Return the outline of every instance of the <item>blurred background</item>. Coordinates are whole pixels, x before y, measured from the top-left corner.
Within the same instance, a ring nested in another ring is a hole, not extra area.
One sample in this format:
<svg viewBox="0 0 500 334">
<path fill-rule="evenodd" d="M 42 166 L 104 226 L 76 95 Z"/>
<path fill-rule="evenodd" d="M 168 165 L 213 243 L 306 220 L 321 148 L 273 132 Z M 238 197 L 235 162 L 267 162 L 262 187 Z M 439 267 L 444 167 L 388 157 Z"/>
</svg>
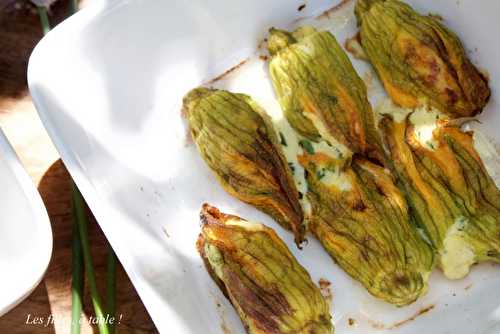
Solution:
<svg viewBox="0 0 500 334">
<path fill-rule="evenodd" d="M 69 333 L 71 321 L 71 255 L 72 233 L 71 198 L 71 179 L 43 127 L 27 90 L 26 73 L 29 57 L 33 49 L 43 35 L 37 8 L 33 3 L 27 0 L 0 0 L 0 124 L 41 194 L 50 217 L 54 236 L 54 244 L 52 259 L 44 279 L 27 299 L 12 310 L 0 318 L 0 333 Z M 116 284 L 116 314 L 120 321 L 116 328 L 116 333 L 157 333 L 156 329 L 122 267 L 118 265 Z M 98 287 L 105 289 L 106 261 L 108 249 L 107 241 L 90 213 L 89 236 Z M 81 333 L 98 333 L 97 327 L 89 324 L 87 320 L 94 315 L 86 280 L 84 292 Z M 51 28 L 66 18 L 70 12 L 69 1 L 61 0 L 54 2 L 49 9 L 48 14 Z M 47 319 L 52 314 L 53 322 L 35 325 L 28 322 L 36 317 Z M 100 0 L 85 0 L 78 3 L 80 9 Z"/>
</svg>

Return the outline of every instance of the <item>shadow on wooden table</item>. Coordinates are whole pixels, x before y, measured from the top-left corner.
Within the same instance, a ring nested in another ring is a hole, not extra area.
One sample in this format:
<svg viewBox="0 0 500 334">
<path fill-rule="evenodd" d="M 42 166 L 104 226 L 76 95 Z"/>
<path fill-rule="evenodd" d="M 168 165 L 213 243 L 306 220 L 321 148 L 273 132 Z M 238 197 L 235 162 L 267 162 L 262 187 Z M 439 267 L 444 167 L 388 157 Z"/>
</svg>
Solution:
<svg viewBox="0 0 500 334">
<path fill-rule="evenodd" d="M 26 74 L 29 57 L 34 47 L 42 37 L 42 32 L 36 8 L 28 0 L 0 0 L 0 97 L 7 97 L 14 98 L 24 96 L 27 92 Z M 53 26 L 62 21 L 67 15 L 69 10 L 68 5 L 69 1 L 59 1 L 51 8 L 49 16 L 50 21 Z"/>
<path fill-rule="evenodd" d="M 71 187 L 70 178 L 62 162 L 58 160 L 47 169 L 40 181 L 38 189 L 43 199 L 51 220 L 54 238 L 53 255 L 44 279 L 27 299 L 5 315 L 0 318 L 0 333 L 18 334 L 23 333 L 69 333 L 71 320 L 71 243 L 72 239 L 71 200 Z M 17 112 L 15 105 L 17 101 L 29 99 L 26 81 L 26 73 L 29 55 L 42 36 L 38 15 L 33 5 L 28 0 L 0 0 L 0 101 L 9 101 L 9 106 L 4 112 Z M 122 315 L 121 323 L 117 327 L 117 333 L 157 333 L 151 320 L 123 268 L 119 264 L 117 275 L 117 315 Z M 106 260 L 108 245 L 103 233 L 92 218 L 88 230 L 99 288 L 105 286 Z M 89 317 L 93 315 L 93 311 L 87 285 L 85 288 L 82 333 L 97 333 L 97 329 L 88 324 Z M 51 7 L 49 17 L 52 27 L 67 16 L 69 2 L 60 0 Z M 28 324 L 36 318 L 42 324 Z M 34 153 L 43 155 L 43 151 Z"/>
<path fill-rule="evenodd" d="M 54 323 L 53 325 L 50 320 L 51 311 L 46 289 L 44 284 L 42 281 L 28 298 L 15 308 L 0 318 L 0 332 L 4 333 L 15 334 L 35 333 L 40 334 L 50 334 L 55 333 Z"/>
<path fill-rule="evenodd" d="M 69 175 L 62 162 L 58 159 L 47 171 L 40 181 L 38 189 L 43 199 L 51 221 L 54 238 L 53 255 L 43 282 L 36 289 L 30 297 L 0 319 L 0 333 L 16 334 L 21 333 L 69 333 L 71 318 L 71 245 L 72 236 L 71 203 L 71 185 Z M 153 333 L 157 332 L 151 320 L 123 268 L 119 264 L 117 275 L 117 316 L 122 315 L 121 322 L 117 326 L 117 333 Z M 89 212 L 90 221 L 89 226 L 89 236 L 97 279 L 97 283 L 100 288 L 105 288 L 106 258 L 108 244 L 102 232 Z M 94 315 L 86 281 L 84 300 L 84 308 L 82 318 L 82 333 L 97 333 L 97 327 L 89 325 L 89 319 Z M 36 325 L 26 323 L 29 315 L 32 320 L 34 316 L 43 317 L 45 323 Z M 104 289 L 99 291 L 104 297 Z M 53 324 L 49 319 L 52 314 Z M 49 325 L 45 326 L 48 318 Z"/>
</svg>

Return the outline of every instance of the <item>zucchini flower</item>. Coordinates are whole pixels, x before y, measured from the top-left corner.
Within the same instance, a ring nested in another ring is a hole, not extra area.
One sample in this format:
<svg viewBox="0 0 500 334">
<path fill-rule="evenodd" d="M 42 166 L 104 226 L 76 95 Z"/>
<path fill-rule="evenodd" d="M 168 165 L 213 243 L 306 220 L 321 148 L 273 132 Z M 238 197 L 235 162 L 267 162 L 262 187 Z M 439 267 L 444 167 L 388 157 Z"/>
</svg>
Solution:
<svg viewBox="0 0 500 334">
<path fill-rule="evenodd" d="M 408 108 L 418 107 L 428 104 L 453 118 L 470 117 L 480 113 L 490 97 L 490 90 L 486 79 L 469 60 L 457 35 L 442 24 L 436 17 L 420 15 L 408 5 L 398 0 L 358 0 L 355 9 L 361 36 L 361 42 L 367 56 L 374 67 L 388 94 L 397 105 Z"/>
<path fill-rule="evenodd" d="M 183 102 L 183 109 L 189 123 L 191 134 L 202 157 L 212 171 L 223 188 L 231 195 L 258 208 L 271 216 L 283 226 L 293 232 L 298 246 L 304 239 L 305 230 L 303 212 L 299 202 L 299 195 L 289 166 L 283 154 L 277 135 L 269 118 L 261 108 L 247 95 L 230 93 L 226 91 L 203 88 L 197 88 L 187 94 Z"/>
<path fill-rule="evenodd" d="M 382 162 L 384 158 L 380 137 L 375 128 L 373 112 L 367 98 L 366 87 L 355 71 L 348 57 L 331 33 L 327 31 L 316 31 L 313 27 L 305 26 L 293 32 L 289 32 L 272 28 L 269 35 L 268 48 L 272 56 L 269 66 L 270 73 L 274 88 L 285 116 L 294 129 L 309 140 L 316 141 L 320 136 L 326 139 L 332 137 L 337 141 L 346 146 L 354 153 L 364 155 Z"/>
<path fill-rule="evenodd" d="M 308 197 L 311 203 L 312 209 L 309 228 L 336 262 L 354 279 L 358 281 L 373 295 L 387 302 L 400 306 L 410 304 L 427 291 L 428 278 L 433 266 L 433 249 L 418 234 L 408 212 L 408 208 L 404 196 L 396 186 L 392 177 L 385 169 L 364 159 L 354 158 L 350 166 L 321 153 L 305 154 L 298 159 L 306 170 L 309 187 Z"/>
<path fill-rule="evenodd" d="M 421 143 L 417 138 L 414 126 L 405 122 L 395 122 L 386 116 L 380 123 L 385 140 L 393 158 L 395 171 L 400 178 L 418 225 L 424 230 L 432 243 L 438 256 L 438 262 L 444 273 L 449 279 L 458 279 L 467 275 L 472 264 L 488 260 L 500 262 L 500 191 L 488 174 L 479 156 L 473 146 L 472 135 L 452 126 L 442 125 L 433 131 L 435 145 L 430 147 Z"/>
<path fill-rule="evenodd" d="M 249 334 L 332 334 L 333 329 L 328 305 L 317 286 L 313 283 L 309 274 L 297 261 L 284 243 L 272 229 L 260 224 L 248 222 L 238 217 L 222 213 L 217 209 L 205 204 L 200 214 L 202 230 L 197 242 L 197 248 L 204 261 L 208 272 L 235 308 Z"/>
</svg>

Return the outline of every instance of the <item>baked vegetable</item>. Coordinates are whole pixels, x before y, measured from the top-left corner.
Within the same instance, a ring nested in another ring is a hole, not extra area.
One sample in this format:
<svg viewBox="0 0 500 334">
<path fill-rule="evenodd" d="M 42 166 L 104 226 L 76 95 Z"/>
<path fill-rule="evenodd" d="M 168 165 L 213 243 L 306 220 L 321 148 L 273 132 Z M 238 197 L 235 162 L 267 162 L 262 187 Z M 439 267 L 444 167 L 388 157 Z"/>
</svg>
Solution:
<svg viewBox="0 0 500 334">
<path fill-rule="evenodd" d="M 234 306 L 249 334 L 331 334 L 333 329 L 328 305 L 317 286 L 312 282 L 308 273 L 297 261 L 283 242 L 272 229 L 260 224 L 250 223 L 238 217 L 222 213 L 205 203 L 200 214 L 202 232 L 198 238 L 197 247 L 209 273 Z"/>
<path fill-rule="evenodd" d="M 473 146 L 472 135 L 455 127 L 442 124 L 435 129 L 433 133 L 435 144 L 431 147 L 423 144 L 418 140 L 414 126 L 406 121 L 395 122 L 389 117 L 385 117 L 381 122 L 385 140 L 390 150 L 394 163 L 394 167 L 408 196 L 408 200 L 418 224 L 424 229 L 437 252 L 439 264 L 448 278 L 457 279 L 464 277 L 473 263 L 489 260 L 500 262 L 500 192 L 486 170 L 479 156 Z"/>
<path fill-rule="evenodd" d="M 373 295 L 387 302 L 400 306 L 410 304 L 427 291 L 428 278 L 433 266 L 433 249 L 418 234 L 412 223 L 404 196 L 395 185 L 392 177 L 381 167 L 362 158 L 355 158 L 351 165 L 343 166 L 341 162 L 320 153 L 312 155 L 305 153 L 298 159 L 306 170 L 309 189 L 307 194 L 312 206 L 309 228 L 336 262 L 353 278 L 357 280 Z"/>
<path fill-rule="evenodd" d="M 303 213 L 298 198 L 298 192 L 294 183 L 291 171 L 283 154 L 275 131 L 268 117 L 258 105 L 247 95 L 230 93 L 226 91 L 203 88 L 196 88 L 187 94 L 183 102 L 183 109 L 189 123 L 191 134 L 202 157 L 210 168 L 215 174 L 220 183 L 227 192 L 241 200 L 254 206 L 270 215 L 282 225 L 293 232 L 298 245 L 303 241 L 305 232 L 303 221 Z"/>
<path fill-rule="evenodd" d="M 291 125 L 303 136 L 310 140 L 315 141 L 319 136 L 318 129 L 325 129 L 335 140 L 348 147 L 353 153 L 368 156 L 381 162 L 384 162 L 384 154 L 381 148 L 381 140 L 375 128 L 373 112 L 367 98 L 365 85 L 362 79 L 358 76 L 346 54 L 331 33 L 327 31 L 316 31 L 313 27 L 303 26 L 293 32 L 271 29 L 269 35 L 268 47 L 272 56 L 270 61 L 269 68 L 274 88 L 285 116 Z"/>
<path fill-rule="evenodd" d="M 395 103 L 403 107 L 414 108 L 427 104 L 453 117 L 468 117 L 480 113 L 491 95 L 486 79 L 469 60 L 457 35 L 443 25 L 439 19 L 433 16 L 417 14 L 409 5 L 397 0 L 357 0 L 355 11 L 360 28 L 361 42 L 366 54 L 384 85 L 387 92 Z"/>
</svg>

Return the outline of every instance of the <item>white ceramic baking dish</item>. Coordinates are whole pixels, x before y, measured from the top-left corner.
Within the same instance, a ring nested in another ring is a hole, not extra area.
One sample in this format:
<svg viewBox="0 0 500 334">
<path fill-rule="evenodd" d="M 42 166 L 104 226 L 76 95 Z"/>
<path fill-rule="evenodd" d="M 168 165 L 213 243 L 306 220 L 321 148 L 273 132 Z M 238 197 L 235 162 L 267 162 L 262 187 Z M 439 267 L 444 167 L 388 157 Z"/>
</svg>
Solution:
<svg viewBox="0 0 500 334">
<path fill-rule="evenodd" d="M 187 138 L 185 125 L 180 115 L 181 98 L 188 90 L 215 77 L 248 57 L 256 58 L 257 48 L 271 26 L 289 28 L 306 16 L 320 26 L 329 27 L 341 41 L 355 31 L 351 1 L 343 2 L 337 14 L 332 12 L 318 20 L 313 18 L 339 2 L 322 0 L 256 0 L 250 1 L 218 0 L 132 0 L 104 2 L 86 9 L 59 25 L 40 42 L 30 60 L 28 77 L 30 90 L 41 118 L 66 165 L 115 250 L 160 331 L 170 333 L 243 333 L 243 327 L 230 305 L 207 275 L 194 246 L 199 229 L 198 214 L 202 202 L 209 202 L 224 211 L 262 222 L 276 229 L 315 280 L 324 278 L 332 283 L 334 320 L 338 333 L 422 333 L 445 334 L 496 333 L 500 332 L 500 267 L 489 264 L 478 265 L 466 279 L 449 283 L 437 270 L 432 276 L 428 294 L 409 307 L 396 308 L 374 299 L 337 267 L 317 242 L 312 239 L 302 252 L 294 247 L 291 235 L 262 213 L 228 196 L 217 183 Z M 493 42 L 500 31 L 500 3 L 495 1 L 453 0 L 421 0 L 411 2 L 418 10 L 436 12 L 462 37 L 474 60 L 489 72 L 493 94 L 492 100 L 482 116 L 482 127 L 486 134 L 499 140 L 500 113 L 497 102 L 500 84 L 500 44 Z M 270 88 L 263 64 L 256 66 L 252 59 L 250 67 L 241 66 L 217 85 L 254 95 L 257 100 L 268 105 L 274 102 L 265 100 Z M 370 67 L 355 60 L 357 70 L 366 72 Z M 354 325 L 349 325 L 349 318 L 354 319 Z"/>
<path fill-rule="evenodd" d="M 30 177 L 24 169 L 2 130 L 0 129 L 0 262 L 0 316 L 8 311 L 28 296 L 41 280 L 49 263 L 52 252 L 52 234 L 51 225 L 43 202 Z"/>
</svg>

